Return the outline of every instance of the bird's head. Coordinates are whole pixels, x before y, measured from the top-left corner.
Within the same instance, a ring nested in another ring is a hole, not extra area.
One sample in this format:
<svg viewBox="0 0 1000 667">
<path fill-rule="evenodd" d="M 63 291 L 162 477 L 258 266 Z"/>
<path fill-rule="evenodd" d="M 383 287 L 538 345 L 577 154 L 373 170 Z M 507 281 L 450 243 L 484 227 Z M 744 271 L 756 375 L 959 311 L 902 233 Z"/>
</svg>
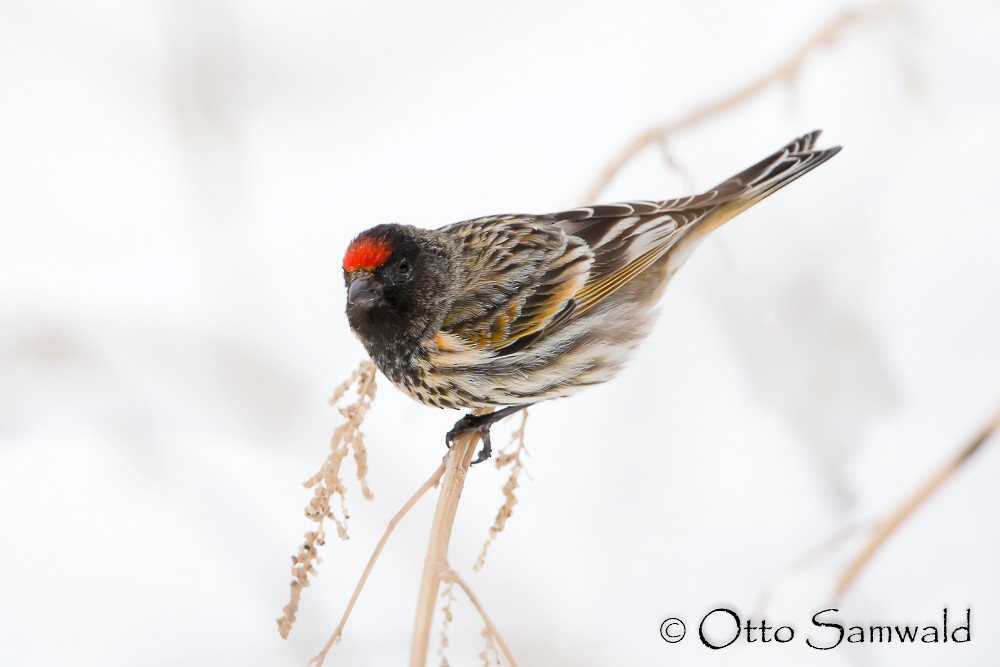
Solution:
<svg viewBox="0 0 1000 667">
<path fill-rule="evenodd" d="M 399 224 L 385 224 L 368 229 L 353 240 L 345 253 L 343 266 L 347 295 L 346 313 L 351 327 L 366 345 L 376 341 L 420 340 L 437 332 L 456 291 L 454 271 L 454 253 L 448 241 L 436 232 Z"/>
</svg>

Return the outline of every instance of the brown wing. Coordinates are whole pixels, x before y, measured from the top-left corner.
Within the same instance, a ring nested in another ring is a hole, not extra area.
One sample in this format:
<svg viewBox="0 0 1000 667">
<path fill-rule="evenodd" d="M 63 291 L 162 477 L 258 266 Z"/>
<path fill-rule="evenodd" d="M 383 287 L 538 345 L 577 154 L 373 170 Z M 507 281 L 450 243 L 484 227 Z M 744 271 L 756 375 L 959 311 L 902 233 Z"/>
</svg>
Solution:
<svg viewBox="0 0 1000 667">
<path fill-rule="evenodd" d="M 470 270 L 465 288 L 450 310 L 443 324 L 443 332 L 456 335 L 477 349 L 503 354 L 521 349 L 548 327 L 573 310 L 575 297 L 586 281 L 593 261 L 593 254 L 582 239 L 568 235 L 558 227 L 532 216 L 495 216 L 455 224 L 443 229 L 461 240 Z"/>
</svg>

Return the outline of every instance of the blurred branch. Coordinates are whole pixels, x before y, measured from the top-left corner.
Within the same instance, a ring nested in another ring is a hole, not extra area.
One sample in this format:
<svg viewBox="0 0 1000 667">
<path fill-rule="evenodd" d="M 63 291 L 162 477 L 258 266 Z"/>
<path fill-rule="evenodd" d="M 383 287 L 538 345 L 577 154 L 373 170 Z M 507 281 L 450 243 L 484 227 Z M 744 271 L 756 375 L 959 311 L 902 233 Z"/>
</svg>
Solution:
<svg viewBox="0 0 1000 667">
<path fill-rule="evenodd" d="M 771 71 L 741 88 L 721 98 L 695 109 L 673 121 L 653 127 L 635 136 L 605 165 L 581 198 L 584 205 L 595 203 L 602 193 L 622 169 L 641 152 L 652 145 L 659 145 L 672 165 L 677 162 L 669 151 L 668 141 L 671 135 L 745 103 L 776 83 L 793 80 L 799 73 L 810 56 L 834 43 L 846 29 L 856 24 L 867 22 L 900 10 L 902 3 L 898 1 L 890 1 L 863 8 L 847 10 L 824 26 Z"/>
<path fill-rule="evenodd" d="M 1000 409 L 989 423 L 951 459 L 940 469 L 892 514 L 877 527 L 869 542 L 844 571 L 838 580 L 834 595 L 839 600 L 847 591 L 861 572 L 895 532 L 977 451 L 1000 429 Z"/>
<path fill-rule="evenodd" d="M 324 648 L 311 660 L 309 664 L 322 665 L 330 648 L 340 640 L 343 630 L 357 600 L 366 583 L 367 579 L 393 531 L 398 524 L 427 491 L 438 484 L 445 471 L 445 466 L 443 462 L 430 477 L 410 498 L 390 520 L 380 540 L 376 546 L 358 582 L 340 621 Z"/>
</svg>

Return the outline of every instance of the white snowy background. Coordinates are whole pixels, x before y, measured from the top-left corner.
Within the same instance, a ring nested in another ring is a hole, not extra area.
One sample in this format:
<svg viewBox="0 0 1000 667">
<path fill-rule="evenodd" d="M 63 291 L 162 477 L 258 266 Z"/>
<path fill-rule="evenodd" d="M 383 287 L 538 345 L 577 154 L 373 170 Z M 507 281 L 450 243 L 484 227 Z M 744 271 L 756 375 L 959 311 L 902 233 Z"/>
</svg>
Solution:
<svg viewBox="0 0 1000 667">
<path fill-rule="evenodd" d="M 338 416 L 324 401 L 364 355 L 345 323 L 340 258 L 350 238 L 369 225 L 392 221 L 434 226 L 486 213 L 551 211 L 574 206 L 603 163 L 634 134 L 734 90 L 772 67 L 847 6 L 840 1 L 678 2 L 327 2 L 6 0 L 0 3 L 0 665 L 302 665 L 325 643 L 385 522 L 441 461 L 444 434 L 459 414 L 421 407 L 383 381 L 366 425 L 374 503 L 350 485 L 351 540 L 331 539 L 288 642 L 279 639 L 274 620 L 287 600 L 290 557 L 310 523 L 301 512 L 310 494 L 300 485 L 321 463 Z M 521 665 L 995 665 L 1000 652 L 1000 441 L 987 444 L 879 554 L 838 607 L 846 622 L 928 624 L 973 608 L 971 644 L 854 646 L 821 653 L 805 647 L 810 615 L 829 606 L 834 579 L 865 534 L 810 567 L 791 569 L 798 558 L 846 526 L 866 527 L 889 511 L 980 429 L 1000 403 L 1000 227 L 995 199 L 1000 171 L 1000 4 L 990 0 L 908 4 L 902 16 L 857 25 L 808 61 L 798 78 L 675 137 L 671 149 L 695 182 L 689 183 L 650 149 L 626 169 L 601 199 L 663 198 L 714 185 L 809 129 L 824 128 L 823 143 L 846 146 L 834 160 L 727 225 L 701 247 L 667 290 L 657 328 L 616 382 L 530 411 L 528 468 L 513 515 L 480 574 L 470 570 L 499 505 L 505 474 L 485 465 L 472 470 L 454 532 L 451 561 L 477 591 Z M 404 665 L 434 498 L 430 496 L 397 528 L 328 665 Z M 712 652 L 697 641 L 697 619 L 719 605 L 798 630 L 791 645 L 745 643 Z M 452 665 L 478 664 L 480 622 L 469 605 L 459 600 L 447 655 Z M 660 621 L 673 615 L 688 621 L 688 638 L 671 646 L 658 637 Z"/>
</svg>

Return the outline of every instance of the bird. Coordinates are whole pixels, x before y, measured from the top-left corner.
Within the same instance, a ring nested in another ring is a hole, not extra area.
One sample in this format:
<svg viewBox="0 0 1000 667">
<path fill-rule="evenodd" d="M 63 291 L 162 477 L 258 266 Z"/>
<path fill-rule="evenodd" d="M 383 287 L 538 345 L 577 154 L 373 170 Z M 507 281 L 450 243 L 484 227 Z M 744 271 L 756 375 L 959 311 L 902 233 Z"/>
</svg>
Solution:
<svg viewBox="0 0 1000 667">
<path fill-rule="evenodd" d="M 459 419 L 444 438 L 449 449 L 459 435 L 478 431 L 483 445 L 473 464 L 491 457 L 490 427 L 501 419 L 536 403 L 568 396 L 613 378 L 652 326 L 656 305 L 667 283 L 707 233 L 833 157 L 842 147 L 816 148 L 819 130 L 798 138 L 756 164 L 700 194 L 662 201 L 638 201 L 588 206 L 555 213 L 489 215 L 428 230 L 405 224 L 379 224 L 360 233 L 350 242 L 342 263 L 347 295 L 346 312 L 349 325 L 379 370 L 399 389 L 427 406 L 474 411 Z"/>
</svg>

